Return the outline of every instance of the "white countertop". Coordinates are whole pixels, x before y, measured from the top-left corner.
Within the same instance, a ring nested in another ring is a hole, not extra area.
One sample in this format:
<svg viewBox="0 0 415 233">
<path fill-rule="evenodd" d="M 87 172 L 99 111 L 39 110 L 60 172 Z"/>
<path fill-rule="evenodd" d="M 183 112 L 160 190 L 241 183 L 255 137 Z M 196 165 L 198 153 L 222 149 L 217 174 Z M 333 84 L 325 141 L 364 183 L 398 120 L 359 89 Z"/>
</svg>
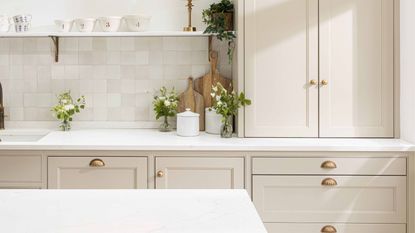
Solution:
<svg viewBox="0 0 415 233">
<path fill-rule="evenodd" d="M 253 233 L 267 233 L 251 201 L 245 190 L 107 190 L 103 191 L 93 190 L 38 190 L 34 191 L 24 190 L 0 190 L 0 232 L 15 233 L 136 233 Z"/>
<path fill-rule="evenodd" d="M 156 130 L 136 129 L 127 130 L 122 129 L 118 130 L 76 130 L 68 132 L 52 131 L 40 140 L 36 142 L 0 142 L 0 150 L 131 150 L 154 151 L 170 151 L 174 150 L 181 151 L 284 151 L 391 151 L 395 152 L 402 151 L 415 151 L 415 145 L 398 139 L 308 139 L 294 138 L 290 139 L 268 138 L 238 138 L 224 139 L 217 135 L 211 135 L 203 133 L 200 136 L 187 138 L 177 136 L 175 132 L 163 133 Z M 0 132 L 0 139 L 3 135 L 12 134 L 23 134 L 24 131 L 14 130 L 9 130 Z M 33 134 L 37 131 L 27 131 Z"/>
</svg>

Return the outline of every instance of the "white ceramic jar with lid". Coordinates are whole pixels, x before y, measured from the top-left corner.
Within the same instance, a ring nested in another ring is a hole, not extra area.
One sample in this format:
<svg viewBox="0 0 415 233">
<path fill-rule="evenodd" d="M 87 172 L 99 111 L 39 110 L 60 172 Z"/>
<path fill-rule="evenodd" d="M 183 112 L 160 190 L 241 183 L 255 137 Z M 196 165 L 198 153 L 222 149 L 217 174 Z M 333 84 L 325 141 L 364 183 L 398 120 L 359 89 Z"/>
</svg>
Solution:
<svg viewBox="0 0 415 233">
<path fill-rule="evenodd" d="M 191 109 L 187 108 L 186 111 L 181 113 L 177 114 L 177 135 L 185 137 L 194 137 L 199 135 L 199 120 L 200 114 L 192 112 Z"/>
</svg>

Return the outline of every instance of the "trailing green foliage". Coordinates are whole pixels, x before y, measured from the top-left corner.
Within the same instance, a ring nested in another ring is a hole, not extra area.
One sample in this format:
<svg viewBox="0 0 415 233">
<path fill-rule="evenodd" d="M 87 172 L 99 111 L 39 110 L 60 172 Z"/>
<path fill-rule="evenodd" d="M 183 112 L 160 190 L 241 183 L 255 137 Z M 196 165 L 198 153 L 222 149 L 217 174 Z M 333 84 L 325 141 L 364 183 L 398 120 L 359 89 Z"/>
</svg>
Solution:
<svg viewBox="0 0 415 233">
<path fill-rule="evenodd" d="M 208 25 L 204 32 L 206 34 L 215 34 L 216 38 L 221 41 L 226 41 L 228 44 L 228 51 L 227 51 L 229 62 L 230 63 L 232 62 L 234 47 L 234 40 L 236 37 L 233 31 L 230 31 L 226 29 L 225 13 L 234 13 L 234 4 L 229 0 L 222 0 L 218 3 L 214 3 L 210 5 L 209 9 L 206 9 L 202 11 L 203 22 Z"/>
</svg>

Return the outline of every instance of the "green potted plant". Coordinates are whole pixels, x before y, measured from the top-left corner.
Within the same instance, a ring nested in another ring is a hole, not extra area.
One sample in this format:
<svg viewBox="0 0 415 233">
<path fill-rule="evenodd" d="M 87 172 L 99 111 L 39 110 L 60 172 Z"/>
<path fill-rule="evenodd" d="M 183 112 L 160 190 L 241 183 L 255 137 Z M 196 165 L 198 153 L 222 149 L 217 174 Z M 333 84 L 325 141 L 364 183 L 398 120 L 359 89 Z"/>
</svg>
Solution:
<svg viewBox="0 0 415 233">
<path fill-rule="evenodd" d="M 234 5 L 231 0 L 222 0 L 218 3 L 211 4 L 209 8 L 202 11 L 203 22 L 208 25 L 204 33 L 207 34 L 215 34 L 216 38 L 221 41 L 226 41 L 228 44 L 228 48 L 227 55 L 228 53 L 229 63 L 233 62 L 232 61 L 234 48 L 234 40 L 236 37 L 233 31 L 234 29 Z"/>
<path fill-rule="evenodd" d="M 240 107 L 250 105 L 252 100 L 247 99 L 242 91 L 240 94 L 239 94 L 234 91 L 229 91 L 225 88 L 218 82 L 217 85 L 212 87 L 211 95 L 214 100 L 211 110 L 215 111 L 217 114 L 221 115 L 222 119 L 221 133 L 221 137 L 226 138 L 231 138 L 233 133 L 233 117 L 236 116 Z"/>
<path fill-rule="evenodd" d="M 84 96 L 79 97 L 76 101 L 74 101 L 71 95 L 71 91 L 67 91 L 62 93 L 57 96 L 58 102 L 58 104 L 51 109 L 51 110 L 56 118 L 61 121 L 60 127 L 62 131 L 69 131 L 71 128 L 71 123 L 75 114 L 80 113 L 81 110 L 85 108 L 86 103 L 85 98 Z"/>
<path fill-rule="evenodd" d="M 160 94 L 159 95 L 154 97 L 153 103 L 154 113 L 155 111 L 155 116 L 157 120 L 163 117 L 163 122 L 160 126 L 159 130 L 162 132 L 168 132 L 172 130 L 172 128 L 168 120 L 168 117 L 173 117 L 177 114 L 177 110 L 179 99 L 177 94 L 174 89 L 170 91 L 168 91 L 166 87 L 162 87 L 160 90 Z"/>
</svg>

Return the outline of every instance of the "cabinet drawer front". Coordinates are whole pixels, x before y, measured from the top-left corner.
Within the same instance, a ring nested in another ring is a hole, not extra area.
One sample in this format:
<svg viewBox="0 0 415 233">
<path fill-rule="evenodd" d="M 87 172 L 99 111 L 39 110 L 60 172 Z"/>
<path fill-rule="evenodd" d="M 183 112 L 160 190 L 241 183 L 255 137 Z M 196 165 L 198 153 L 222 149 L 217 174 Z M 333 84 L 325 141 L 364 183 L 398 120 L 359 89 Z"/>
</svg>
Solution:
<svg viewBox="0 0 415 233">
<path fill-rule="evenodd" d="M 321 233 L 323 228 L 326 226 L 331 226 L 335 228 L 338 233 L 406 233 L 406 224 L 332 224 L 300 224 L 278 223 L 265 223 L 268 233 Z"/>
<path fill-rule="evenodd" d="M 157 173 L 162 172 L 162 176 L 156 175 L 156 187 L 159 189 L 244 189 L 244 158 L 200 158 L 190 157 L 186 158 L 180 157 L 158 157 L 156 160 L 156 169 Z"/>
<path fill-rule="evenodd" d="M 9 184 L 13 184 L 22 183 L 26 184 L 35 183 L 42 183 L 42 159 L 41 155 L 2 155 L 0 158 L 0 185 L 5 187 Z"/>
<path fill-rule="evenodd" d="M 400 176 L 363 176 L 355 177 L 345 176 L 333 177 L 333 180 L 327 180 L 328 177 L 318 176 L 259 176 L 257 175 L 253 177 L 253 197 L 254 203 L 264 222 L 332 222 L 345 223 L 349 222 L 356 223 L 406 223 L 406 177 Z M 328 184 L 334 184 L 334 180 L 338 185 L 330 186 Z"/>
<path fill-rule="evenodd" d="M 287 174 L 300 175 L 304 174 L 333 175 L 406 175 L 406 158 L 253 158 L 253 174 Z"/>
<path fill-rule="evenodd" d="M 48 188 L 53 189 L 130 189 L 147 188 L 147 158 L 128 157 L 52 157 L 48 159 Z"/>
</svg>

